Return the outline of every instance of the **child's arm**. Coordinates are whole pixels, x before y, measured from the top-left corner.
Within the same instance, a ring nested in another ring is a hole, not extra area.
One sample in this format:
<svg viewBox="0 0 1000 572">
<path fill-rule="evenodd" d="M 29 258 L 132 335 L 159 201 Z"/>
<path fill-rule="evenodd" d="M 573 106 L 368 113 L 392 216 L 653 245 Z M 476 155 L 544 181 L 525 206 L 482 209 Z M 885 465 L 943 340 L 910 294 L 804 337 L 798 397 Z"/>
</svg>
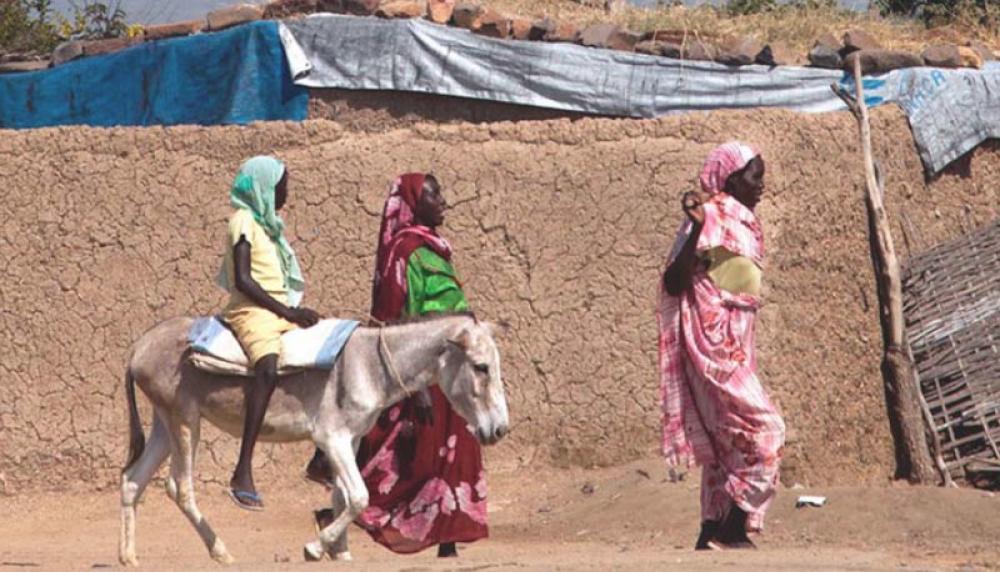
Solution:
<svg viewBox="0 0 1000 572">
<path fill-rule="evenodd" d="M 321 318 L 319 314 L 313 310 L 305 308 L 295 308 L 289 307 L 279 302 L 272 297 L 251 277 L 251 245 L 242 235 L 234 247 L 234 283 L 236 289 L 257 305 L 272 312 L 282 318 L 305 328 L 315 325 Z"/>
</svg>

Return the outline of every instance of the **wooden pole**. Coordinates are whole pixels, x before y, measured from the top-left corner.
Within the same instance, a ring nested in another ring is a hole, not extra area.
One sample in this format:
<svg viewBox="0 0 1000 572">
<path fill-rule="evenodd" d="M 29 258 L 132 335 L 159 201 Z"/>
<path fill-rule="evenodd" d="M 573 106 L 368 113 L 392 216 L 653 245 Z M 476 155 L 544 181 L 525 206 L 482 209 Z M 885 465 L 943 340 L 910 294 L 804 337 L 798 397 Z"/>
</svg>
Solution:
<svg viewBox="0 0 1000 572">
<path fill-rule="evenodd" d="M 877 285 L 884 350 L 881 368 L 883 376 L 889 420 L 894 439 L 897 465 L 895 477 L 915 483 L 928 484 L 935 481 L 935 470 L 928 448 L 919 387 L 916 382 L 913 364 L 906 349 L 900 269 L 884 204 L 884 189 L 881 176 L 873 157 L 869 116 L 865 100 L 860 58 L 855 58 L 853 70 L 857 94 L 853 97 L 836 84 L 832 88 L 846 103 L 858 122 L 865 169 L 866 201 L 870 231 L 871 253 Z"/>
</svg>

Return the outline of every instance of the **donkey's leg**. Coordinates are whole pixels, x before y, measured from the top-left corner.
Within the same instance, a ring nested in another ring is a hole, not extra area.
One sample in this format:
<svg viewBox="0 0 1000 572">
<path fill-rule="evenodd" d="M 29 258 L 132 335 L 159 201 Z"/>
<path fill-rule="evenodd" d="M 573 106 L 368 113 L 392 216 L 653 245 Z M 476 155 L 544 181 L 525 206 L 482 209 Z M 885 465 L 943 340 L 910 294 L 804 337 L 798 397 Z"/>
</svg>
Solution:
<svg viewBox="0 0 1000 572">
<path fill-rule="evenodd" d="M 368 505 L 369 495 L 362 477 L 355 461 L 355 450 L 352 437 L 346 434 L 336 434 L 331 438 L 319 444 L 330 460 L 337 476 L 337 489 L 334 493 L 334 504 L 338 502 L 337 496 L 346 497 L 346 507 L 338 513 L 333 522 L 321 531 L 319 540 L 308 543 L 305 547 L 306 560 L 320 560 L 324 552 L 337 553 L 338 544 L 347 528 L 361 513 Z M 346 544 L 346 535 L 343 540 Z"/>
<path fill-rule="evenodd" d="M 346 527 L 343 532 L 333 543 L 326 551 L 334 561 L 349 561 L 353 560 L 352 556 L 349 550 L 348 535 L 350 527 Z M 336 485 L 332 492 L 332 511 L 334 520 L 347 509 L 347 490 L 342 478 L 335 478 Z M 352 440 L 353 457 L 356 459 L 361 439 L 359 436 Z"/>
<path fill-rule="evenodd" d="M 235 561 L 227 550 L 221 538 L 218 537 L 200 511 L 195 503 L 193 476 L 193 463 L 200 433 L 200 419 L 196 417 L 192 420 L 175 420 L 172 424 L 172 450 L 171 475 L 176 487 L 176 503 L 197 531 L 213 559 L 222 564 L 229 564 Z"/>
<path fill-rule="evenodd" d="M 161 414 L 158 410 L 153 420 L 153 424 L 149 439 L 143 452 L 133 465 L 123 472 L 121 479 L 121 533 L 119 551 L 119 561 L 128 567 L 137 565 L 135 542 L 136 506 L 146 487 L 169 454 L 169 439 L 166 426 L 161 418 Z"/>
<path fill-rule="evenodd" d="M 338 477 L 335 480 L 336 485 L 331 492 L 331 508 L 334 520 L 346 511 L 348 504 L 346 488 L 342 478 Z M 349 528 L 345 528 L 341 535 L 335 539 L 331 546 L 327 548 L 327 552 L 333 560 L 340 561 L 350 561 L 353 559 L 348 547 L 348 534 Z"/>
</svg>

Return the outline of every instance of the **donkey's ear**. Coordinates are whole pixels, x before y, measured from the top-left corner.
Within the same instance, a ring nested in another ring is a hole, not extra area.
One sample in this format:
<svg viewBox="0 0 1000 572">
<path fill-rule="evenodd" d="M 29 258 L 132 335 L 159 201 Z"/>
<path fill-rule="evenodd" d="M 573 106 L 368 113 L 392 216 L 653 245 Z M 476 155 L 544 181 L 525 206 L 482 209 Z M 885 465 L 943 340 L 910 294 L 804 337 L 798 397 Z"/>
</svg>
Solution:
<svg viewBox="0 0 1000 572">
<path fill-rule="evenodd" d="M 472 346 L 472 333 L 467 329 L 463 329 L 456 337 L 448 340 L 452 344 L 460 348 L 464 351 L 466 351 Z"/>
</svg>

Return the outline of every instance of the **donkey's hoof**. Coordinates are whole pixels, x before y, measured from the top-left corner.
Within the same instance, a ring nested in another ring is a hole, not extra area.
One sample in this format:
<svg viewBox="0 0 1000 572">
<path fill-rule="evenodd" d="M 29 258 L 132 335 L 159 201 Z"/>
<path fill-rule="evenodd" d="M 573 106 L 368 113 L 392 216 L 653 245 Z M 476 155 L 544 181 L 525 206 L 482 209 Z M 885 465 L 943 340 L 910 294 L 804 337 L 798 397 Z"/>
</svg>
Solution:
<svg viewBox="0 0 1000 572">
<path fill-rule="evenodd" d="M 211 557 L 220 564 L 227 565 L 232 564 L 236 561 L 227 550 L 221 540 L 217 540 L 210 552 Z"/>
<path fill-rule="evenodd" d="M 337 561 L 353 561 L 353 558 L 349 550 L 337 553 L 332 553 L 331 556 L 332 560 Z"/>
<path fill-rule="evenodd" d="M 121 555 L 119 558 L 120 563 L 125 567 L 137 567 L 139 563 L 137 558 L 134 554 L 132 555 Z"/>
<path fill-rule="evenodd" d="M 308 562 L 318 562 L 322 560 L 325 553 L 320 542 L 318 541 L 314 541 L 304 545 L 303 552 L 304 559 Z"/>
</svg>

